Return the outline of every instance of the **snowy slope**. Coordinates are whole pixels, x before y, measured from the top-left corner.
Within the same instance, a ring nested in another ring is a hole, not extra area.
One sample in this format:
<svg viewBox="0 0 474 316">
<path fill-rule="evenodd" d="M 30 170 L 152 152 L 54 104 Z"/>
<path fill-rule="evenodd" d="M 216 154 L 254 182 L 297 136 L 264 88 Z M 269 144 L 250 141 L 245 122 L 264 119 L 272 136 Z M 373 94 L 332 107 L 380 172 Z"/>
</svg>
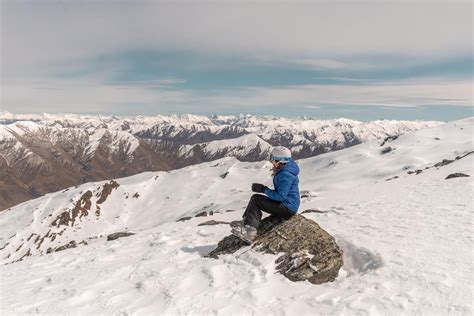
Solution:
<svg viewBox="0 0 474 316">
<path fill-rule="evenodd" d="M 247 134 L 236 138 L 223 140 L 218 140 L 206 143 L 195 145 L 186 145 L 180 148 L 182 157 L 188 157 L 193 155 L 198 147 L 199 149 L 205 157 L 212 157 L 227 156 L 234 157 L 240 160 L 246 160 L 254 155 L 256 157 L 269 156 L 270 152 L 273 147 L 270 144 L 254 134 Z"/>
<path fill-rule="evenodd" d="M 145 173 L 117 180 L 118 187 L 111 190 L 104 203 L 98 203 L 104 191 L 104 182 L 83 185 L 26 202 L 0 214 L 0 254 L 3 263 L 16 261 L 30 250 L 31 255 L 20 261 L 2 266 L 3 287 L 13 290 L 1 292 L 1 305 L 4 313 L 107 313 L 234 314 L 238 313 L 309 314 L 331 313 L 356 314 L 468 314 L 472 313 L 472 211 L 474 196 L 473 133 L 474 119 L 470 118 L 405 135 L 380 146 L 380 139 L 343 150 L 300 161 L 302 200 L 301 210 L 316 209 L 320 212 L 304 214 L 335 236 L 345 252 L 345 264 L 336 282 L 316 286 L 309 283 L 293 283 L 273 272 L 275 256 L 249 251 L 239 256 L 227 255 L 218 260 L 203 258 L 229 230 L 228 225 L 200 226 L 196 224 L 211 219 L 228 221 L 238 219 L 251 193 L 248 189 L 250 182 L 263 182 L 270 186 L 269 166 L 266 162 L 244 163 L 230 157 L 169 172 Z M 89 213 L 58 227 L 50 224 L 62 213 L 69 212 L 88 190 L 91 190 Z M 89 244 L 44 255 L 47 248 L 66 244 L 69 240 L 85 241 Z M 108 242 L 104 239 L 106 234 L 123 230 L 134 231 L 136 235 Z M 184 216 L 192 216 L 204 210 L 215 212 L 212 217 L 198 217 L 182 222 L 175 221 Z M 445 180 L 446 175 L 461 171 L 472 176 Z M 39 247 L 32 233 L 44 236 L 50 232 Z M 449 163 L 435 165 L 445 159 L 453 160 Z"/>
</svg>

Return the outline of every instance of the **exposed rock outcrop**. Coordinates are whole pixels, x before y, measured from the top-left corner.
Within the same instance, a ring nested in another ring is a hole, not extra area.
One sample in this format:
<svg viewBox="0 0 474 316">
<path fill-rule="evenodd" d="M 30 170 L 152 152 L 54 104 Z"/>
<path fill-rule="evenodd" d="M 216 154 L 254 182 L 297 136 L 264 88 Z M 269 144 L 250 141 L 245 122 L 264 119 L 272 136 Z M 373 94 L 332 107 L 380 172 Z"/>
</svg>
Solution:
<svg viewBox="0 0 474 316">
<path fill-rule="evenodd" d="M 109 183 L 105 183 L 100 194 L 100 198 L 98 199 L 96 203 L 99 204 L 101 204 L 106 201 L 109 195 L 111 194 L 112 190 L 117 188 L 120 186 L 115 180 L 111 180 Z"/>
<path fill-rule="evenodd" d="M 61 213 L 50 225 L 58 227 L 62 225 L 67 226 L 70 224 L 73 226 L 78 216 L 80 220 L 83 216 L 88 216 L 92 204 L 91 200 L 93 193 L 89 190 L 87 190 L 76 203 L 74 208 L 70 211 L 66 211 Z"/>
<path fill-rule="evenodd" d="M 390 147 L 386 147 L 381 150 L 380 154 L 383 154 L 381 155 L 389 153 L 393 151 L 393 148 L 389 146 Z"/>
<path fill-rule="evenodd" d="M 263 220 L 258 230 L 257 238 L 251 247 L 255 250 L 273 254 L 285 253 L 274 262 L 277 264 L 276 270 L 292 281 L 300 281 L 307 280 L 312 283 L 317 284 L 334 281 L 338 274 L 339 269 L 343 266 L 343 253 L 332 236 L 324 230 L 315 222 L 300 215 L 295 215 L 289 220 L 285 221 L 272 217 L 268 217 Z M 217 248 L 206 256 L 217 259 L 219 255 L 233 253 L 247 244 L 235 236 L 229 235 L 219 242 Z"/>
<path fill-rule="evenodd" d="M 131 232 L 116 232 L 118 233 L 109 234 L 107 237 L 107 241 L 110 241 L 115 240 L 122 237 L 127 237 L 135 234 Z"/>
<path fill-rule="evenodd" d="M 386 137 L 380 145 L 382 148 L 387 142 L 391 142 L 397 139 L 398 139 L 399 135 L 392 135 L 394 136 L 390 136 Z"/>
<path fill-rule="evenodd" d="M 185 217 L 183 217 L 177 220 L 177 222 L 180 222 L 189 220 L 193 217 L 187 216 Z"/>
<path fill-rule="evenodd" d="M 452 173 L 454 174 L 450 174 L 444 179 L 450 179 L 460 177 L 469 177 L 471 176 L 463 173 Z"/>
<path fill-rule="evenodd" d="M 199 224 L 196 226 L 209 226 L 223 224 L 229 224 L 229 223 L 224 221 L 208 220 L 210 221 L 206 221 Z"/>
<path fill-rule="evenodd" d="M 301 214 L 312 213 L 318 213 L 322 214 L 324 213 L 328 213 L 328 211 L 326 211 L 315 209 L 308 209 L 303 211 L 302 210 Z"/>
</svg>

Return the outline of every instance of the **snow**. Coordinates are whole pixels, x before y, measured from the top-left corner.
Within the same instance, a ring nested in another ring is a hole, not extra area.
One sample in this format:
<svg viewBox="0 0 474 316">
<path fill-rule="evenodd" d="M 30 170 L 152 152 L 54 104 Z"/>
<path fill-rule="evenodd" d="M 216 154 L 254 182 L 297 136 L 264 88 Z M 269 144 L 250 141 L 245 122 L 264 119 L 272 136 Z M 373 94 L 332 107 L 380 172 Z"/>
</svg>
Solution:
<svg viewBox="0 0 474 316">
<path fill-rule="evenodd" d="M 248 151 L 255 150 L 258 146 L 262 152 L 269 152 L 274 147 L 254 134 L 247 134 L 236 138 L 212 141 L 205 143 L 201 143 L 202 149 L 205 154 L 210 157 L 224 151 L 227 155 L 231 155 L 233 157 L 244 157 L 251 153 Z M 185 145 L 180 148 L 180 154 L 185 157 L 193 153 L 193 149 L 196 147 L 193 145 Z"/>
<path fill-rule="evenodd" d="M 336 281 L 320 285 L 290 281 L 275 271 L 274 256 L 245 249 L 238 254 L 221 256 L 218 260 L 204 258 L 230 230 L 228 225 L 196 226 L 210 219 L 227 221 L 239 219 L 251 193 L 248 188 L 253 181 L 271 185 L 268 162 L 246 163 L 228 158 L 168 172 L 149 172 L 117 180 L 120 185 L 101 206 L 101 218 L 95 219 L 96 195 L 104 182 L 86 184 L 26 202 L 0 214 L 0 257 L 3 263 L 10 262 L 26 251 L 27 244 L 16 255 L 14 250 L 34 232 L 44 234 L 51 228 L 49 223 L 88 190 L 93 192 L 91 215 L 83 218 L 53 242 L 46 239 L 40 250 L 64 244 L 71 239 L 88 241 L 88 245 L 49 254 L 37 252 L 21 261 L 2 265 L 2 283 L 0 299 L 3 314 L 33 313 L 38 314 L 68 313 L 91 314 L 276 314 L 280 315 L 349 314 L 389 315 L 408 314 L 472 314 L 472 240 L 474 188 L 474 149 L 473 136 L 474 117 L 406 134 L 381 146 L 381 140 L 375 140 L 343 150 L 299 161 L 301 172 L 300 190 L 307 191 L 300 210 L 317 209 L 323 213 L 304 213 L 334 236 L 344 251 L 344 265 Z M 124 230 L 134 231 L 136 235 L 106 242 L 105 234 Z M 195 217 L 185 222 L 175 222 L 181 217 L 194 215 L 203 210 L 216 212 L 212 217 Z M 442 167 L 433 167 L 435 163 L 462 155 L 466 156 Z M 446 176 L 455 172 L 463 172 L 472 176 L 445 180 Z M 391 146 L 393 151 L 381 155 L 381 149 Z M 421 168 L 419 175 L 406 173 Z M 138 191 L 139 198 L 131 197 Z"/>
<path fill-rule="evenodd" d="M 93 155 L 103 140 L 104 136 L 109 135 L 113 140 L 108 144 L 111 154 L 116 153 L 123 146 L 126 155 L 131 156 L 135 150 L 139 147 L 139 140 L 135 137 L 127 132 L 117 131 L 110 131 L 106 129 L 102 128 L 88 130 L 89 138 L 89 142 L 86 151 L 89 155 Z"/>
</svg>

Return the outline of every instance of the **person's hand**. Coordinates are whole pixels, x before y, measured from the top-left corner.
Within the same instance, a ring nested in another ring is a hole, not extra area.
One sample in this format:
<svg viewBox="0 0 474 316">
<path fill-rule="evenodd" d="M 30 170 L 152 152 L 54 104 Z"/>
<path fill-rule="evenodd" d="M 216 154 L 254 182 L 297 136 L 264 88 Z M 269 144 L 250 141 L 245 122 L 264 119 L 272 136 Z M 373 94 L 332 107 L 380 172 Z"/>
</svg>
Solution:
<svg viewBox="0 0 474 316">
<path fill-rule="evenodd" d="M 262 184 L 257 183 L 253 183 L 252 186 L 252 191 L 255 192 L 259 193 L 263 193 L 266 187 Z"/>
</svg>

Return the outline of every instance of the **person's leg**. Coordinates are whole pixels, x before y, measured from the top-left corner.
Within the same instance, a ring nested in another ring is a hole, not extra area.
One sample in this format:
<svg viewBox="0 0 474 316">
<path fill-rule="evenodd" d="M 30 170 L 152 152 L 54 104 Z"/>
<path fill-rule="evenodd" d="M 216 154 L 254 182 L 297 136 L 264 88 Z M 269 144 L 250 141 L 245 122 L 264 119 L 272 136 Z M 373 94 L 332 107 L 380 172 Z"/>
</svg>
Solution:
<svg viewBox="0 0 474 316">
<path fill-rule="evenodd" d="M 251 198 L 245 211 L 243 215 L 244 221 L 244 225 L 249 225 L 253 227 L 258 228 L 262 217 L 262 211 L 286 219 L 290 218 L 293 214 L 280 202 L 272 200 L 266 196 L 258 194 L 254 194 Z"/>
</svg>

